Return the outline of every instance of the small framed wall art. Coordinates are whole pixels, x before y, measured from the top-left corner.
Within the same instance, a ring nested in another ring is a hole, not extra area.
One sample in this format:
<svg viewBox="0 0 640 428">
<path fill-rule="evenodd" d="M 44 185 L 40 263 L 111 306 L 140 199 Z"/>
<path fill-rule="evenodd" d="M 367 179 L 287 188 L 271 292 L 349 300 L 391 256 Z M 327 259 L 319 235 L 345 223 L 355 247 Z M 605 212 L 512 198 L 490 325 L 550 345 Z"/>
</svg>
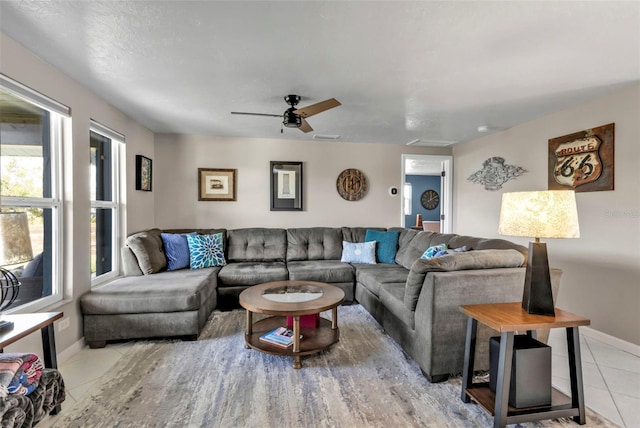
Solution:
<svg viewBox="0 0 640 428">
<path fill-rule="evenodd" d="M 152 191 L 152 161 L 151 159 L 141 155 L 136 155 L 136 174 L 135 189 L 143 191 Z"/>
<path fill-rule="evenodd" d="M 198 201 L 237 201 L 237 169 L 224 169 L 198 168 Z"/>
<path fill-rule="evenodd" d="M 271 211 L 303 211 L 303 194 L 302 190 L 303 180 L 303 162 L 270 161 L 270 181 Z"/>
</svg>

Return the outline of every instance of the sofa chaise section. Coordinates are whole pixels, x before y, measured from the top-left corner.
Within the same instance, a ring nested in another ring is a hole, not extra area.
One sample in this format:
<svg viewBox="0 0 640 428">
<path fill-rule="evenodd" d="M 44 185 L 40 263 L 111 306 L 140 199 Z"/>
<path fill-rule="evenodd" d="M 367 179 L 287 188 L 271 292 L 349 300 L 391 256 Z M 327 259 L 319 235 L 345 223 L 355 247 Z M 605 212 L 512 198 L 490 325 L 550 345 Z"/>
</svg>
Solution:
<svg viewBox="0 0 640 428">
<path fill-rule="evenodd" d="M 162 269 L 157 266 L 162 265 L 160 255 L 154 252 L 158 250 L 159 229 L 155 229 L 130 236 L 122 252 L 125 270 L 129 275 L 97 287 L 81 297 L 80 304 L 84 319 L 84 333 L 87 344 L 93 348 L 104 347 L 108 340 L 161 337 L 184 336 L 192 339 L 196 337 L 217 304 L 217 278 L 220 267 L 193 270 L 187 269 L 172 271 L 164 271 L 160 274 L 147 273 L 143 275 L 143 269 Z M 134 247 L 139 254 L 143 246 L 149 254 L 137 258 Z"/>
</svg>

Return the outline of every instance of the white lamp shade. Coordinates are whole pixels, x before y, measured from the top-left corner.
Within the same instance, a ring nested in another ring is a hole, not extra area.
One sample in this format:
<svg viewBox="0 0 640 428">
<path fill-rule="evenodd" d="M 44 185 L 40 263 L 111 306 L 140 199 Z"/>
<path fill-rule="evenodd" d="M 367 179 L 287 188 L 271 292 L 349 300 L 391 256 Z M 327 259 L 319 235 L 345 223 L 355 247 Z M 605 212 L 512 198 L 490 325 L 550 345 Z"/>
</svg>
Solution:
<svg viewBox="0 0 640 428">
<path fill-rule="evenodd" d="M 503 235 L 532 237 L 539 238 L 576 238 L 580 237 L 575 191 L 539 191 L 503 193 L 498 232 Z"/>
</svg>

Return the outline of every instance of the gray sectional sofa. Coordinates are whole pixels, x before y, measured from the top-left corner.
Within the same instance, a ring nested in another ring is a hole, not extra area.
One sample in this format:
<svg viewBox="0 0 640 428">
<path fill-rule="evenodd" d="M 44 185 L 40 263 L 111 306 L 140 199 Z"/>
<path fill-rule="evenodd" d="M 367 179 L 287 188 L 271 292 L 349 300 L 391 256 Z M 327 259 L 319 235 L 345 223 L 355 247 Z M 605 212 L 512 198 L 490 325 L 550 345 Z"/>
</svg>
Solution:
<svg viewBox="0 0 640 428">
<path fill-rule="evenodd" d="M 342 242 L 364 242 L 367 229 L 386 230 L 382 228 L 346 227 L 339 228 L 315 227 L 288 229 L 273 228 L 170 230 L 163 232 L 172 233 L 195 232 L 201 234 L 224 233 L 226 266 L 192 270 L 167 271 L 160 230 L 154 229 L 131 235 L 122 251 L 125 276 L 91 291 L 81 298 L 85 338 L 90 347 L 103 347 L 108 340 L 177 336 L 195 339 L 214 308 L 238 308 L 238 295 L 246 288 L 263 282 L 283 280 L 309 280 L 330 283 L 345 290 L 345 303 L 357 302 L 362 305 L 420 366 L 424 374 L 432 382 L 445 380 L 450 374 L 462 372 L 466 319 L 458 307 L 465 304 L 521 301 L 527 251 L 525 247 L 500 239 L 489 239 L 395 228 L 388 229 L 400 233 L 394 263 L 363 264 L 341 262 Z M 488 369 L 488 338 L 496 333 L 479 327 L 476 352 L 476 369 Z M 437 244 L 447 244 L 449 248 L 467 247 L 472 250 L 430 259 L 419 258 L 426 249 Z M 551 269 L 553 289 L 556 296 L 562 271 Z M 538 338 L 547 340 L 543 331 Z"/>
</svg>

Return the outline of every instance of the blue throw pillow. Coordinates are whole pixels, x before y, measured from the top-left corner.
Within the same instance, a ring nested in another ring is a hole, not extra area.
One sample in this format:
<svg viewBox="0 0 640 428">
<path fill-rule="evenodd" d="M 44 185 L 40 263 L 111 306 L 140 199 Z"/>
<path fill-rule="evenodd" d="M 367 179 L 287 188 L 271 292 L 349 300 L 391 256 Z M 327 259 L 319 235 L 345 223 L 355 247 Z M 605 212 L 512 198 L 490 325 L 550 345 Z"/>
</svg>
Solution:
<svg viewBox="0 0 640 428">
<path fill-rule="evenodd" d="M 190 269 L 196 269 L 226 265 L 226 261 L 224 256 L 223 237 L 223 233 L 217 233 L 212 235 L 187 235 L 188 244 L 190 256 Z"/>
<path fill-rule="evenodd" d="M 427 249 L 422 255 L 420 258 L 423 259 L 429 259 L 435 257 L 438 252 L 448 249 L 446 244 L 440 244 L 438 245 L 432 246 L 428 248 Z"/>
<path fill-rule="evenodd" d="M 379 263 L 395 264 L 395 258 L 398 246 L 399 235 L 400 231 L 381 231 L 366 229 L 365 242 L 374 241 L 378 243 L 376 247 L 376 258 Z"/>
<path fill-rule="evenodd" d="M 177 234 L 161 233 L 161 237 L 167 262 L 167 271 L 176 270 L 189 267 L 190 261 L 190 255 L 187 238 L 187 234 Z"/>
<path fill-rule="evenodd" d="M 376 242 L 352 243 L 343 240 L 343 249 L 341 261 L 351 263 L 376 264 L 375 252 L 376 250 Z"/>
</svg>

